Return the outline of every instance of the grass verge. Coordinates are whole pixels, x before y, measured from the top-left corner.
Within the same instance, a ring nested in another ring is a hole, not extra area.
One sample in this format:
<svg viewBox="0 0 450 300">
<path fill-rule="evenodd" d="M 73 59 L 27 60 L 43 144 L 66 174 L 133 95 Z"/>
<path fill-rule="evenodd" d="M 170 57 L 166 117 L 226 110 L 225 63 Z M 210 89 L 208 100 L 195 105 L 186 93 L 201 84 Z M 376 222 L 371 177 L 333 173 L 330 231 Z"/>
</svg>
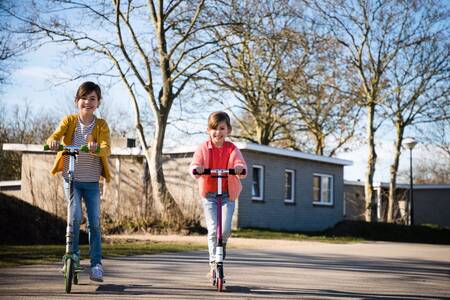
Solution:
<svg viewBox="0 0 450 300">
<path fill-rule="evenodd" d="M 383 223 L 372 223 L 360 221 L 341 221 L 332 228 L 319 232 L 290 232 L 265 229 L 247 228 L 234 231 L 232 236 L 246 238 L 298 240 L 327 242 L 336 243 L 343 243 L 367 241 L 384 241 L 397 242 L 418 243 L 441 244 L 447 245 L 450 244 L 450 229 L 444 227 L 433 225 L 427 225 L 409 226 L 397 224 Z"/>
<path fill-rule="evenodd" d="M 427 224 L 410 226 L 400 224 L 386 223 L 380 222 L 374 223 L 359 221 L 342 221 L 324 232 L 328 236 L 349 236 L 361 238 L 366 240 L 385 241 L 395 242 L 418 243 L 439 244 L 450 245 L 450 228 L 434 225 Z"/>
<path fill-rule="evenodd" d="M 332 243 L 343 243 L 360 242 L 365 240 L 363 238 L 347 236 L 328 236 L 323 233 L 310 233 L 294 232 L 278 231 L 267 229 L 243 228 L 245 229 L 241 229 L 233 231 L 233 237 L 242 238 L 270 239 L 294 240 L 303 241 L 314 241 Z"/>
<path fill-rule="evenodd" d="M 48 264 L 60 262 L 65 250 L 65 245 L 0 245 L 0 268 L 11 267 L 20 265 L 41 264 Z M 103 254 L 105 258 L 111 257 L 128 256 L 150 254 L 154 254 L 166 252 L 173 252 L 192 251 L 204 249 L 204 245 L 200 244 L 181 242 L 115 242 L 113 243 L 105 243 L 102 245 L 103 249 Z M 83 257 L 87 258 L 88 249 L 88 245 L 80 245 L 80 249 Z"/>
</svg>

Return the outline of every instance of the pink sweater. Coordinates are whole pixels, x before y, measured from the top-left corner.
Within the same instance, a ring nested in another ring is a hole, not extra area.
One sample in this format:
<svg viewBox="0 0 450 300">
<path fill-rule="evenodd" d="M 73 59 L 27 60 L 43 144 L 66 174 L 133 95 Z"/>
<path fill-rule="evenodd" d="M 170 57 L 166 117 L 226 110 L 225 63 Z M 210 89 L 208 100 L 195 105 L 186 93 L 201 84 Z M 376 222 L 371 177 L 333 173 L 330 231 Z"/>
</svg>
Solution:
<svg viewBox="0 0 450 300">
<path fill-rule="evenodd" d="M 209 168 L 210 164 L 209 161 L 209 157 L 210 149 L 212 149 L 212 145 L 210 140 L 207 140 L 200 145 L 195 152 L 193 158 L 192 162 L 190 165 L 190 173 L 194 178 L 198 179 L 199 185 L 199 191 L 202 198 L 206 197 L 207 192 L 206 189 L 206 177 L 199 175 L 193 175 L 192 173 L 195 168 L 200 166 L 204 168 Z M 246 175 L 229 175 L 228 178 L 228 187 L 229 199 L 232 201 L 234 201 L 239 197 L 242 187 L 240 180 L 246 177 Z M 247 169 L 246 163 L 240 151 L 237 147 L 233 145 L 235 149 L 231 152 L 228 164 L 228 168 L 233 169 L 237 166 L 242 166 L 246 171 Z"/>
</svg>

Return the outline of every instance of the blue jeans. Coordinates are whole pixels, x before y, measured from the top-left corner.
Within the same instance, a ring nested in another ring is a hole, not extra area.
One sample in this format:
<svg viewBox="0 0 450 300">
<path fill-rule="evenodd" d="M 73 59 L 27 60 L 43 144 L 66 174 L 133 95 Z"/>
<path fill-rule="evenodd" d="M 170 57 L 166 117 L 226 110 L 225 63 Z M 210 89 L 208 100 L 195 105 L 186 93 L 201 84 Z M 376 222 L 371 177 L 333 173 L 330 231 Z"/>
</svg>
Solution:
<svg viewBox="0 0 450 300">
<path fill-rule="evenodd" d="M 208 232 L 208 240 L 209 260 L 210 262 L 215 261 L 215 257 L 216 247 L 218 242 L 217 237 L 217 193 L 208 193 L 203 200 L 203 204 L 205 219 L 206 224 Z M 231 235 L 232 219 L 235 207 L 235 201 L 230 201 L 226 192 L 222 196 L 222 237 L 223 243 L 226 243 L 230 235 Z"/>
<path fill-rule="evenodd" d="M 73 182 L 73 188 L 74 196 L 72 201 L 70 201 L 70 186 L 68 181 L 64 180 L 64 189 L 67 201 L 71 211 L 72 219 L 67 225 L 72 227 L 72 252 L 80 257 L 79 244 L 79 232 L 82 219 L 82 212 L 81 199 L 83 199 L 85 203 L 87 212 L 87 223 L 89 238 L 89 253 L 92 267 L 101 262 L 102 255 L 101 242 L 100 213 L 100 197 L 99 182 Z"/>
</svg>

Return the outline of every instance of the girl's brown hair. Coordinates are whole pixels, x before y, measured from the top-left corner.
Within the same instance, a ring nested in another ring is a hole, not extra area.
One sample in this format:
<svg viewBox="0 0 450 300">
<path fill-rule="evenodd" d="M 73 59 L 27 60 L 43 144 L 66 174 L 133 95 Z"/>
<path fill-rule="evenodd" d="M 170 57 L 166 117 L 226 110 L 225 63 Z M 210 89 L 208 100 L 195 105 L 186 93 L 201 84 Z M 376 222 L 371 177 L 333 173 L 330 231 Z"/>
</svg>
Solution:
<svg viewBox="0 0 450 300">
<path fill-rule="evenodd" d="M 230 118 L 227 113 L 221 111 L 217 111 L 210 114 L 208 118 L 208 128 L 215 129 L 217 129 L 218 125 L 222 122 L 225 121 L 230 131 L 231 131 L 232 127 L 231 125 Z"/>
<path fill-rule="evenodd" d="M 86 82 L 82 83 L 78 89 L 75 98 L 75 102 L 89 94 L 94 91 L 96 92 L 99 102 L 101 98 L 101 91 L 100 87 L 96 83 L 89 81 Z"/>
</svg>

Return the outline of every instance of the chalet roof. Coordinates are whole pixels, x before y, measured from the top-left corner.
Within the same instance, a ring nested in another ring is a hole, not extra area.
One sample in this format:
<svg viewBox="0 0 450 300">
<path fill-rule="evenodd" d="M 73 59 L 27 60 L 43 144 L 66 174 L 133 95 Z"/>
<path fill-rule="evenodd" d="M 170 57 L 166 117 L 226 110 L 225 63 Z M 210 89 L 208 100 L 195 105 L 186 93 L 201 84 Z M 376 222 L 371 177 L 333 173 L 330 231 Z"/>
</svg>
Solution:
<svg viewBox="0 0 450 300">
<path fill-rule="evenodd" d="M 288 157 L 290 157 L 308 160 L 316 161 L 345 166 L 349 166 L 353 164 L 353 161 L 336 158 L 306 153 L 299 151 L 287 149 L 280 148 L 252 143 L 238 142 L 233 143 L 241 150 L 245 150 Z M 175 148 L 167 149 L 164 153 L 168 154 L 187 153 L 192 153 L 196 150 L 197 146 L 184 146 Z"/>
</svg>

